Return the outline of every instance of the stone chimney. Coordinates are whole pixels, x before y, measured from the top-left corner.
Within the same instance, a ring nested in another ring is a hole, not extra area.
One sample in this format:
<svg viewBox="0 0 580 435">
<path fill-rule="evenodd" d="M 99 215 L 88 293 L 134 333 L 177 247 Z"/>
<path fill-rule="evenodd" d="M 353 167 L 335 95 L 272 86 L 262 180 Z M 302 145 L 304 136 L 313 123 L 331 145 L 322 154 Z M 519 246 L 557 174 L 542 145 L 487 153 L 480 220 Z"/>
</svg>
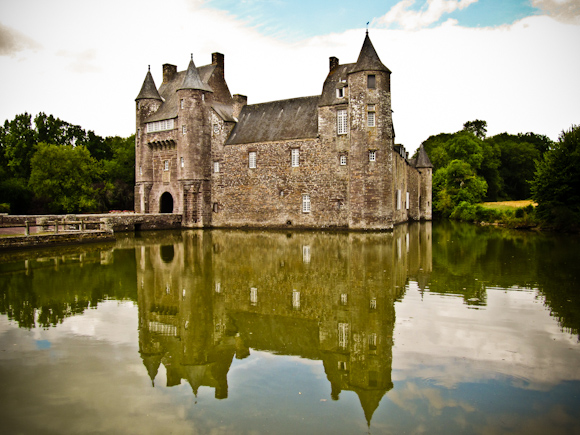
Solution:
<svg viewBox="0 0 580 435">
<path fill-rule="evenodd" d="M 224 55 L 220 53 L 214 52 L 216 53 L 212 53 L 212 65 L 216 65 L 218 70 L 218 72 L 223 79 L 225 77 L 224 66 Z"/>
<path fill-rule="evenodd" d="M 237 119 L 238 119 L 242 109 L 246 104 L 247 106 L 247 96 L 242 95 L 238 94 L 234 94 L 233 97 L 233 102 L 234 102 L 232 115 Z"/>
<path fill-rule="evenodd" d="M 339 66 L 339 59 L 333 56 L 329 58 L 330 71 L 331 71 L 337 67 Z"/>
<path fill-rule="evenodd" d="M 177 73 L 177 67 L 174 65 L 168 64 L 164 64 L 163 67 L 163 84 L 167 83 L 173 79 Z"/>
</svg>

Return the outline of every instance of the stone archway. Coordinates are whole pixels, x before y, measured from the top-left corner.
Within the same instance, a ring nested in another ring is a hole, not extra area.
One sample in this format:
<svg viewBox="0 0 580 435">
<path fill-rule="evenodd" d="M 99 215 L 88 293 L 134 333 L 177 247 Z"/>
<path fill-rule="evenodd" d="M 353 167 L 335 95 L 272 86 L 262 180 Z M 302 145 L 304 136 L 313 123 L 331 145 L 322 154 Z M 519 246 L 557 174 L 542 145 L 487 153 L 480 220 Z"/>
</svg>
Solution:
<svg viewBox="0 0 580 435">
<path fill-rule="evenodd" d="M 159 212 L 162 213 L 173 213 L 174 202 L 172 196 L 169 192 L 165 192 L 161 195 L 160 200 L 160 207 Z"/>
</svg>

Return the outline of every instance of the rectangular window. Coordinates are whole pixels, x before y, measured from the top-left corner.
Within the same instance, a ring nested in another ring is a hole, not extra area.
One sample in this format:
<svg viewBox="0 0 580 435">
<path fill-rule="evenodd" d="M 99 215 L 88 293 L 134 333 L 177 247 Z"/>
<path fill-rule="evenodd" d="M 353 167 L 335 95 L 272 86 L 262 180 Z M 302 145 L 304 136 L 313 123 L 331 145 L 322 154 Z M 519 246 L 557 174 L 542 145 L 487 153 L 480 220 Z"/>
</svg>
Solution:
<svg viewBox="0 0 580 435">
<path fill-rule="evenodd" d="M 304 245 L 303 248 L 303 263 L 310 263 L 311 257 L 310 249 L 310 245 Z"/>
<path fill-rule="evenodd" d="M 337 134 L 339 135 L 343 135 L 348 133 L 348 121 L 347 110 L 345 109 L 341 109 L 337 111 Z"/>
<path fill-rule="evenodd" d="M 187 131 L 187 129 L 185 125 L 183 126 L 182 127 L 182 134 L 185 135 L 186 135 Z"/>
<path fill-rule="evenodd" d="M 219 161 L 215 161 L 214 164 L 214 173 L 219 173 L 220 171 L 220 166 Z"/>
<path fill-rule="evenodd" d="M 184 157 L 181 157 L 180 160 L 181 167 L 184 168 Z"/>
<path fill-rule="evenodd" d="M 166 120 L 158 121 L 155 122 L 147 123 L 147 133 L 170 130 L 174 129 L 174 119 L 170 119 Z"/>
<path fill-rule="evenodd" d="M 375 89 L 376 87 L 376 76 L 374 75 L 368 75 L 367 78 L 367 87 L 370 89 Z"/>
<path fill-rule="evenodd" d="M 251 151 L 250 153 L 249 151 L 249 168 L 256 168 L 256 153 L 255 151 Z"/>
<path fill-rule="evenodd" d="M 337 98 L 344 98 L 344 87 L 340 87 L 342 88 L 337 88 L 336 91 Z"/>
<path fill-rule="evenodd" d="M 218 204 L 219 203 L 215 202 L 213 204 L 213 212 L 216 213 L 218 212 Z"/>
<path fill-rule="evenodd" d="M 184 101 L 182 98 L 180 101 L 180 108 L 183 109 L 184 107 Z"/>
<path fill-rule="evenodd" d="M 348 344 L 349 328 L 349 324 L 347 323 L 339 323 L 338 326 L 338 341 L 339 347 L 344 349 L 347 348 Z"/>
<path fill-rule="evenodd" d="M 294 167 L 299 167 L 299 154 L 300 152 L 298 148 L 295 148 L 291 150 L 291 166 Z"/>
<path fill-rule="evenodd" d="M 164 171 L 169 171 L 169 160 L 165 160 L 164 163 Z"/>
<path fill-rule="evenodd" d="M 377 337 L 376 333 L 370 333 L 368 337 L 369 350 L 376 350 L 377 348 Z"/>
<path fill-rule="evenodd" d="M 406 192 L 406 209 L 409 210 L 410 206 L 410 193 L 408 192 Z"/>
<path fill-rule="evenodd" d="M 377 298 L 373 298 L 370 300 L 370 304 L 369 306 L 371 310 L 375 310 L 377 306 L 376 299 Z"/>
<path fill-rule="evenodd" d="M 303 194 L 302 197 L 302 209 L 303 213 L 308 213 L 311 211 L 311 207 L 310 196 L 309 194 Z"/>
<path fill-rule="evenodd" d="M 254 306 L 257 305 L 257 288 L 251 288 L 250 291 L 250 304 Z"/>
<path fill-rule="evenodd" d="M 399 210 L 401 209 L 401 190 L 399 189 L 397 190 L 396 203 L 396 209 Z"/>
<path fill-rule="evenodd" d="M 343 154 L 344 155 L 340 155 L 340 164 L 341 166 L 345 166 L 347 163 L 347 156 Z"/>
<path fill-rule="evenodd" d="M 370 127 L 375 127 L 376 125 L 375 109 L 375 105 L 368 105 L 367 108 L 367 126 Z"/>
<path fill-rule="evenodd" d="M 215 292 L 217 293 L 221 293 L 221 284 L 220 282 L 216 282 L 215 285 Z"/>
<path fill-rule="evenodd" d="M 371 150 L 370 152 L 369 150 L 369 161 L 371 162 L 375 162 L 376 160 L 376 152 L 375 150 Z"/>
<path fill-rule="evenodd" d="M 292 295 L 292 303 L 293 309 L 297 310 L 300 309 L 300 292 L 296 291 L 298 290 L 293 290 Z"/>
<path fill-rule="evenodd" d="M 345 361 L 338 361 L 338 370 L 341 371 L 346 371 L 347 369 L 347 362 Z"/>
<path fill-rule="evenodd" d="M 341 298 L 340 299 L 341 305 L 346 306 L 348 302 L 348 295 L 346 294 L 341 294 Z"/>
<path fill-rule="evenodd" d="M 139 174 L 141 177 L 142 173 L 142 166 L 139 166 Z"/>
</svg>

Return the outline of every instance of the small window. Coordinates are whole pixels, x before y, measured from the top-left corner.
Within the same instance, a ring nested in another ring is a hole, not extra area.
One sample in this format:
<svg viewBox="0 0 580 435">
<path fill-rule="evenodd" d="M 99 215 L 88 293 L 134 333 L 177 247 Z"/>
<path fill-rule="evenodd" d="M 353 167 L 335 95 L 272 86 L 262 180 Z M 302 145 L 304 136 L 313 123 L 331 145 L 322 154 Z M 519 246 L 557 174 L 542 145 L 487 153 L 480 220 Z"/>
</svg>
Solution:
<svg viewBox="0 0 580 435">
<path fill-rule="evenodd" d="M 294 167 L 299 167 L 299 154 L 300 152 L 298 148 L 295 148 L 291 150 L 291 166 Z"/>
<path fill-rule="evenodd" d="M 377 348 L 377 334 L 375 333 L 371 333 L 368 337 L 369 350 L 376 350 Z"/>
<path fill-rule="evenodd" d="M 181 156 L 180 161 L 181 168 L 184 168 L 184 157 L 182 157 Z"/>
<path fill-rule="evenodd" d="M 250 291 L 250 304 L 254 306 L 257 305 L 258 297 L 257 292 L 257 288 L 251 288 Z"/>
<path fill-rule="evenodd" d="M 370 89 L 375 89 L 376 87 L 376 76 L 374 75 L 368 75 L 367 78 L 367 87 Z"/>
<path fill-rule="evenodd" d="M 311 256 L 310 245 L 304 245 L 303 248 L 303 263 L 307 263 L 306 264 L 310 263 L 311 259 Z"/>
<path fill-rule="evenodd" d="M 249 168 L 256 168 L 256 153 L 255 151 L 251 151 L 250 153 L 249 151 Z"/>
<path fill-rule="evenodd" d="M 137 131 L 137 137 L 140 138 L 141 136 L 141 128 L 138 128 Z"/>
<path fill-rule="evenodd" d="M 345 94 L 344 91 L 344 87 L 341 87 L 336 89 L 336 94 L 337 98 L 344 98 Z"/>
<path fill-rule="evenodd" d="M 310 196 L 309 194 L 303 194 L 302 197 L 302 209 L 303 213 L 308 213 L 311 211 L 311 207 Z"/>
<path fill-rule="evenodd" d="M 300 309 L 300 292 L 296 290 L 293 290 L 292 295 L 292 303 L 293 309 L 297 310 Z"/>
<path fill-rule="evenodd" d="M 218 204 L 219 203 L 215 202 L 213 204 L 213 212 L 216 213 L 218 212 Z"/>
<path fill-rule="evenodd" d="M 185 135 L 186 135 L 187 131 L 187 129 L 185 125 L 183 125 L 182 128 L 182 134 Z"/>
<path fill-rule="evenodd" d="M 340 165 L 343 166 L 347 165 L 347 156 L 345 154 L 341 154 L 343 155 L 340 155 Z"/>
<path fill-rule="evenodd" d="M 180 108 L 183 109 L 184 107 L 184 99 L 181 99 L 180 102 Z"/>
<path fill-rule="evenodd" d="M 399 210 L 401 209 L 401 190 L 399 189 L 397 190 L 396 203 L 396 209 Z"/>
<path fill-rule="evenodd" d="M 220 171 L 220 165 L 219 161 L 215 161 L 213 165 L 214 171 L 214 173 L 219 173 Z"/>
<path fill-rule="evenodd" d="M 376 125 L 375 106 L 376 105 L 368 105 L 367 108 L 367 126 L 370 127 L 375 127 Z"/>
<path fill-rule="evenodd" d="M 349 328 L 349 324 L 347 323 L 338 323 L 338 341 L 339 347 L 344 349 L 348 347 Z"/>
<path fill-rule="evenodd" d="M 376 310 L 377 304 L 376 298 L 372 298 L 370 301 L 370 309 L 372 310 Z"/>
<path fill-rule="evenodd" d="M 338 370 L 341 371 L 346 371 L 347 369 L 347 362 L 345 361 L 338 361 Z"/>
<path fill-rule="evenodd" d="M 142 166 L 139 166 L 139 175 L 142 176 Z"/>
<path fill-rule="evenodd" d="M 341 109 L 337 111 L 337 134 L 339 135 L 343 135 L 348 133 L 348 121 L 347 110 L 345 109 Z"/>
<path fill-rule="evenodd" d="M 375 150 L 371 150 L 370 152 L 369 150 L 369 161 L 371 162 L 375 162 L 376 160 L 376 152 Z"/>
<path fill-rule="evenodd" d="M 164 171 L 169 171 L 169 160 L 165 160 L 164 163 Z"/>
<path fill-rule="evenodd" d="M 220 282 L 216 282 L 215 285 L 215 292 L 217 293 L 221 293 L 221 284 Z"/>
<path fill-rule="evenodd" d="M 410 206 L 410 193 L 408 192 L 406 192 L 406 209 L 409 210 Z"/>
<path fill-rule="evenodd" d="M 341 294 L 340 301 L 341 305 L 346 306 L 348 302 L 348 295 L 346 294 Z"/>
</svg>

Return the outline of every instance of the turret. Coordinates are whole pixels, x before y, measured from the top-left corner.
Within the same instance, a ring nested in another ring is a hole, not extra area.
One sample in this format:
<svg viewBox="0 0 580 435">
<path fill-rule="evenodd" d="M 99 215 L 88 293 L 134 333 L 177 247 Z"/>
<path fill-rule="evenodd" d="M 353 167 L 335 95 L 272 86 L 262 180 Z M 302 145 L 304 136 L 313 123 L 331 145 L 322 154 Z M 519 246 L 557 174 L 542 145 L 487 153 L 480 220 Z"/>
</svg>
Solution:
<svg viewBox="0 0 580 435">
<path fill-rule="evenodd" d="M 424 148 L 423 144 L 420 145 L 415 165 L 420 175 L 419 210 L 419 218 L 425 220 L 432 220 L 432 174 L 433 166 Z"/>
</svg>

